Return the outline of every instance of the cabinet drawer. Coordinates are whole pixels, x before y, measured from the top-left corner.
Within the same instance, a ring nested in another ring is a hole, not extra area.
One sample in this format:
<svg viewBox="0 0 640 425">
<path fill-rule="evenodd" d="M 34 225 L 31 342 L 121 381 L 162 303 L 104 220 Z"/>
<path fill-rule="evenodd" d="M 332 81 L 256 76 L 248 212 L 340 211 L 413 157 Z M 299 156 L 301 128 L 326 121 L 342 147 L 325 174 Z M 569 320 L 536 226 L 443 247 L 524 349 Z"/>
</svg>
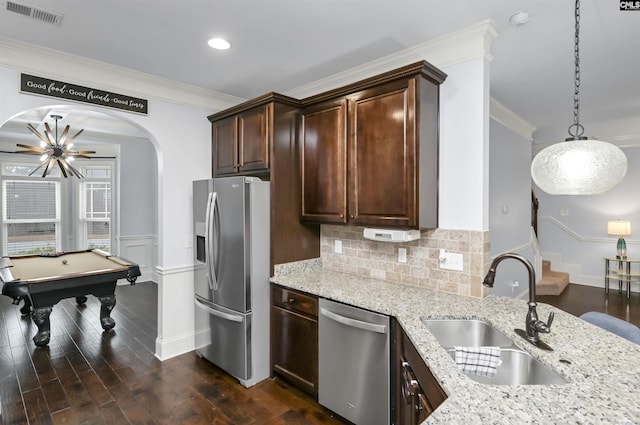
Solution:
<svg viewBox="0 0 640 425">
<path fill-rule="evenodd" d="M 273 305 L 289 310 L 315 317 L 318 315 L 318 304 L 317 297 L 307 294 L 273 285 L 272 290 L 272 299 Z"/>
</svg>

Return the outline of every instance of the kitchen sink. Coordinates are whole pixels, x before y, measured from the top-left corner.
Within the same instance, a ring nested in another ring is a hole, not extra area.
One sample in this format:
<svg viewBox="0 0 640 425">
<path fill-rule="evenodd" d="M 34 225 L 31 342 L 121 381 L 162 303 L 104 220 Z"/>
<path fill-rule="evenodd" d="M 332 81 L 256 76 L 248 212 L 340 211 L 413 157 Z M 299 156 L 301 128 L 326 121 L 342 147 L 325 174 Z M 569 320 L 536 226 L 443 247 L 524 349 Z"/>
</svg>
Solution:
<svg viewBox="0 0 640 425">
<path fill-rule="evenodd" d="M 501 365 L 497 367 L 495 375 L 491 377 L 471 374 L 466 374 L 472 379 L 483 384 L 502 385 L 538 385 L 567 384 L 566 380 L 542 364 L 528 353 L 518 349 L 508 348 L 502 348 L 500 353 Z M 448 353 L 455 359 L 455 349 L 447 349 Z"/>
<path fill-rule="evenodd" d="M 495 385 L 558 385 L 568 383 L 565 379 L 526 352 L 517 347 L 512 340 L 485 321 L 473 319 L 434 319 L 420 318 L 426 327 L 446 350 L 451 357 L 455 360 L 455 347 L 476 347 L 485 346 L 500 347 L 500 357 L 501 363 L 496 369 L 495 376 L 484 376 L 468 373 L 468 377 L 480 383 Z"/>
<path fill-rule="evenodd" d="M 509 347 L 513 345 L 512 340 L 486 322 L 480 320 L 470 319 L 424 319 L 423 317 L 422 321 L 430 332 L 434 335 L 441 345 L 446 348 L 452 348 L 458 346 L 486 346 Z"/>
</svg>

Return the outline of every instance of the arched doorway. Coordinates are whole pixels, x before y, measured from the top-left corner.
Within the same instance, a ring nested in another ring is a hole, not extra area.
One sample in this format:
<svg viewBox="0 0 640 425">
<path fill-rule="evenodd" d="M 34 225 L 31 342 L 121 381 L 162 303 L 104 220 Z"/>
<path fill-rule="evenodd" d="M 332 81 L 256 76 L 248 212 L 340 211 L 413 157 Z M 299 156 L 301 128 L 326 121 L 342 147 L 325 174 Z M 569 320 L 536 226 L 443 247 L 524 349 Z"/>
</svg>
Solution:
<svg viewBox="0 0 640 425">
<path fill-rule="evenodd" d="M 96 224 L 109 226 L 109 242 L 106 246 L 111 252 L 136 262 L 141 266 L 142 275 L 138 281 L 151 280 L 157 282 L 154 272 L 158 259 L 158 154 L 153 136 L 138 124 L 125 118 L 121 114 L 84 106 L 48 105 L 19 112 L 0 125 L 0 182 L 12 179 L 4 170 L 14 164 L 39 163 L 38 156 L 14 154 L 18 144 L 38 146 L 39 139 L 27 129 L 27 123 L 40 128 L 46 122 L 53 127 L 52 115 L 60 116 L 59 124 L 61 131 L 66 125 L 70 125 L 72 134 L 83 128 L 83 133 L 74 142 L 74 149 L 95 150 L 94 159 L 84 161 L 85 166 L 96 168 L 106 167 L 110 170 L 109 187 L 111 209 L 106 219 L 95 221 L 80 220 L 78 212 L 79 197 L 77 189 L 81 183 L 75 178 L 59 179 L 59 217 L 52 218 L 59 228 L 54 230 L 54 240 L 58 238 L 56 250 L 85 249 L 86 240 L 82 241 L 82 226 Z M 9 251 L 7 223 L 0 219 L 1 255 L 15 254 Z M 31 178 L 34 182 L 42 181 L 40 173 Z M 4 182 L 0 187 L 0 196 L 5 197 Z M 84 187 L 89 187 L 90 178 L 84 178 Z M 18 178 L 22 182 L 29 180 L 26 175 Z M 35 238 L 36 245 L 40 242 Z"/>
</svg>

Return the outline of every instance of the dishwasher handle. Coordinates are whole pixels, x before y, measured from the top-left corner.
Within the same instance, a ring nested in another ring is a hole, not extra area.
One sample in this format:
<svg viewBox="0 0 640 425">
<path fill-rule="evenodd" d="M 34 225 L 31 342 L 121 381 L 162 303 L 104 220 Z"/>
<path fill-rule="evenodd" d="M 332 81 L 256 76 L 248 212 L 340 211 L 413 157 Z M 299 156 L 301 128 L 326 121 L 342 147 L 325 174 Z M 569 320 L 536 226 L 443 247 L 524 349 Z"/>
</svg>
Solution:
<svg viewBox="0 0 640 425">
<path fill-rule="evenodd" d="M 356 319 L 348 318 L 330 311 L 320 307 L 320 314 L 328 318 L 344 325 L 352 327 L 377 333 L 386 334 L 387 330 L 387 326 L 374 324 Z"/>
</svg>

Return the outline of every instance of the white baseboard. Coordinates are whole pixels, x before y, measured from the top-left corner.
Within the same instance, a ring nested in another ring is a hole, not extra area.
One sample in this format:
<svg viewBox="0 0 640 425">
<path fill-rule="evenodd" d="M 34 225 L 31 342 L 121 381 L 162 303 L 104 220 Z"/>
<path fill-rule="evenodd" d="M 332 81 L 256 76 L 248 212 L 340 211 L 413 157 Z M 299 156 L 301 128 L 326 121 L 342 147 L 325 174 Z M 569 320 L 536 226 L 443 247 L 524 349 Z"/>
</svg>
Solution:
<svg viewBox="0 0 640 425">
<path fill-rule="evenodd" d="M 195 345 L 194 341 L 195 339 L 193 331 L 170 338 L 164 339 L 157 337 L 156 339 L 155 346 L 156 348 L 155 357 L 162 361 L 169 359 L 194 350 Z"/>
<path fill-rule="evenodd" d="M 587 286 L 602 288 L 605 288 L 604 276 L 594 276 L 580 275 L 576 276 L 576 281 L 571 280 L 571 283 Z M 636 293 L 640 293 L 640 282 L 631 282 L 631 292 Z M 614 279 L 610 279 L 609 285 L 611 290 L 617 290 L 619 286 L 618 280 Z M 626 288 L 626 283 L 623 283 L 623 292 Z"/>
</svg>

